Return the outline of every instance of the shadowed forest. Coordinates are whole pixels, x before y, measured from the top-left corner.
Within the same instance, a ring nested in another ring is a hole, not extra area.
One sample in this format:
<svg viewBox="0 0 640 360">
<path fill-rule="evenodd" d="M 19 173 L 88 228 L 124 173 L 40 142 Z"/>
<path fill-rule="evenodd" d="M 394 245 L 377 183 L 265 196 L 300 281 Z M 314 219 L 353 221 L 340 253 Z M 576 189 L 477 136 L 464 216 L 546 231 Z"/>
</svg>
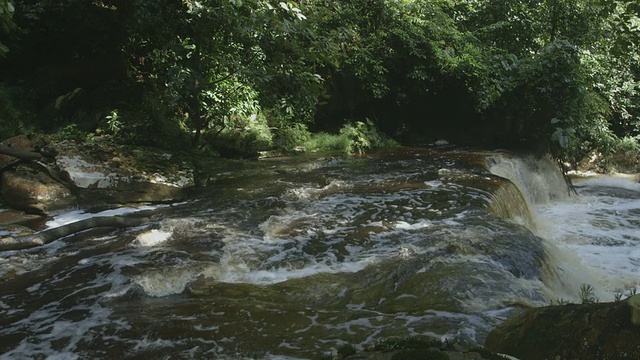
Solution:
<svg viewBox="0 0 640 360">
<path fill-rule="evenodd" d="M 640 3 L 634 0 L 363 0 L 346 1 L 188 0 L 30 0 L 16 1 L 0 0 L 0 139 L 18 134 L 47 133 L 83 141 L 111 141 L 117 144 L 148 145 L 224 156 L 252 157 L 259 151 L 309 145 L 313 134 L 339 134 L 352 140 L 350 152 L 360 152 L 393 141 L 405 144 L 427 144 L 440 139 L 465 146 L 514 148 L 550 153 L 573 164 L 595 150 L 606 156 L 616 153 L 636 157 L 640 127 L 640 105 L 638 95 L 640 76 Z"/>
</svg>

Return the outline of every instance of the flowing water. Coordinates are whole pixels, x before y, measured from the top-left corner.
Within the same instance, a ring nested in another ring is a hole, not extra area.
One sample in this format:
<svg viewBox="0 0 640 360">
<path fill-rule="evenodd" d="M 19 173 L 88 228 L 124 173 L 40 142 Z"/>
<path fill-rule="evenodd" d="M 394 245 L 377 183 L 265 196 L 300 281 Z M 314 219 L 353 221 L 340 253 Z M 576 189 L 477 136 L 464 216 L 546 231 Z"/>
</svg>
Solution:
<svg viewBox="0 0 640 360">
<path fill-rule="evenodd" d="M 638 287 L 640 260 L 640 185 L 627 180 L 600 177 L 579 183 L 580 196 L 569 197 L 564 181 L 550 162 L 506 154 L 402 149 L 379 154 L 348 159 L 299 157 L 264 160 L 220 173 L 189 202 L 156 208 L 157 215 L 146 225 L 116 232 L 94 231 L 71 236 L 36 249 L 0 253 L 0 359 L 211 358 L 318 358 L 347 343 L 363 349 L 379 338 L 414 335 L 461 337 L 481 344 L 490 329 L 520 307 L 545 305 L 559 299 L 576 301 L 580 283 L 592 284 L 603 301 L 612 299 L 615 292 Z M 53 226 L 94 215 L 77 211 L 58 215 L 47 224 Z M 133 212 L 141 209 L 118 209 L 112 212 Z"/>
</svg>

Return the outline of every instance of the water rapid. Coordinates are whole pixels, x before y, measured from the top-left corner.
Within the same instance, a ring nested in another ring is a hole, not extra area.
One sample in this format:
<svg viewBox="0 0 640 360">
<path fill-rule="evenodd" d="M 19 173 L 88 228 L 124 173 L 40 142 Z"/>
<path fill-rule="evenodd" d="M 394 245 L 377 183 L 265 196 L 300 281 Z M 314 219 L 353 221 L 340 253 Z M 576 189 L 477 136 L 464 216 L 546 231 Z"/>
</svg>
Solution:
<svg viewBox="0 0 640 360">
<path fill-rule="evenodd" d="M 588 180 L 579 184 L 580 197 L 568 197 L 563 179 L 543 161 L 495 153 L 402 149 L 349 159 L 297 157 L 265 160 L 220 173 L 191 201 L 162 208 L 162 215 L 139 227 L 109 232 L 77 234 L 35 249 L 0 253 L 0 359 L 45 358 L 316 358 L 332 352 L 347 342 L 361 349 L 384 337 L 418 335 L 442 338 L 461 337 L 481 344 L 490 329 L 520 307 L 547 305 L 552 300 L 574 296 L 573 284 L 592 283 L 604 300 L 612 290 L 638 286 L 632 276 L 639 266 L 637 240 L 638 189 L 630 182 L 612 188 L 613 179 Z M 57 226 L 80 218 L 106 214 L 77 211 L 57 215 L 47 226 Z M 110 213 L 125 213 L 141 209 L 115 209 Z"/>
<path fill-rule="evenodd" d="M 504 154 L 487 158 L 491 173 L 511 180 L 523 195 L 531 215 L 530 221 L 522 222 L 544 241 L 547 268 L 544 280 L 551 290 L 551 296 L 559 300 L 580 302 L 580 288 L 585 285 L 592 286 L 599 301 L 612 301 L 618 297 L 634 293 L 640 286 L 640 222 L 637 218 L 640 213 L 640 185 L 634 178 L 622 175 L 582 177 L 573 178 L 576 195 L 568 186 L 557 165 L 547 157 L 517 156 Z"/>
</svg>

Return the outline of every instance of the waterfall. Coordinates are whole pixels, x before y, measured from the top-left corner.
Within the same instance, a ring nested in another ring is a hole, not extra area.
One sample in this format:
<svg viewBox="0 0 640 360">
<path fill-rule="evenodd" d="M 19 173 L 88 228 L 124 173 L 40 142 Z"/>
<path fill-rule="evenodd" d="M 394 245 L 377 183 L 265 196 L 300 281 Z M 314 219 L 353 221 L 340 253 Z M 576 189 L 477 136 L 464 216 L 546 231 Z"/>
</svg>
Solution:
<svg viewBox="0 0 640 360">
<path fill-rule="evenodd" d="M 524 226 L 533 232 L 535 232 L 535 223 L 527 201 L 520 190 L 509 180 L 503 180 L 497 189 L 492 191 L 489 212 L 499 217 L 499 218 L 508 219 L 520 225 Z"/>
<path fill-rule="evenodd" d="M 552 201 L 563 200 L 567 199 L 569 195 L 567 184 L 560 170 L 554 161 L 548 156 L 538 158 L 530 155 L 521 157 L 506 154 L 499 156 L 494 156 L 487 159 L 488 168 L 491 173 L 509 180 L 517 187 L 525 198 L 530 209 L 535 209 L 537 205 L 547 204 Z"/>
<path fill-rule="evenodd" d="M 563 234 L 563 228 L 572 227 L 573 224 L 562 223 L 563 213 L 559 213 L 560 218 L 549 221 L 548 215 L 542 217 L 542 213 L 555 208 L 574 204 L 577 198 L 570 198 L 569 189 L 563 175 L 555 162 L 549 157 L 519 156 L 505 153 L 487 158 L 487 165 L 491 173 L 509 181 L 513 186 L 503 185 L 494 192 L 490 210 L 495 214 L 525 226 L 541 239 L 545 249 L 546 257 L 543 272 L 543 280 L 549 291 L 550 300 L 563 299 L 579 303 L 578 295 L 582 284 L 588 284 L 597 287 L 597 294 L 600 299 L 607 299 L 611 297 L 611 289 L 598 291 L 607 287 L 607 280 L 600 270 L 585 262 L 566 242 L 567 238 Z"/>
</svg>

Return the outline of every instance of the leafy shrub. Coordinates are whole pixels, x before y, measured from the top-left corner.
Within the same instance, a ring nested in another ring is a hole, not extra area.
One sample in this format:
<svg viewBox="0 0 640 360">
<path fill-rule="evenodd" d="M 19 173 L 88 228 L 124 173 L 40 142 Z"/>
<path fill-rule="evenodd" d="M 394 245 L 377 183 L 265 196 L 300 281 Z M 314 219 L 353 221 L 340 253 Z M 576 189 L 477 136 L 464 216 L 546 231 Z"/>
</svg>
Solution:
<svg viewBox="0 0 640 360">
<path fill-rule="evenodd" d="M 347 137 L 350 141 L 347 151 L 349 153 L 356 153 L 361 154 L 368 150 L 378 148 L 394 146 L 396 144 L 378 130 L 371 120 L 368 119 L 364 122 L 357 121 L 355 125 L 347 124 L 340 130 L 340 134 Z"/>
<path fill-rule="evenodd" d="M 580 288 L 579 296 L 583 304 L 588 304 L 595 303 L 599 301 L 595 294 L 595 290 L 592 285 L 588 284 L 582 284 L 581 283 Z"/>
<path fill-rule="evenodd" d="M 325 132 L 321 132 L 313 134 L 307 143 L 305 147 L 306 151 L 315 152 L 328 152 L 335 151 L 347 154 L 349 153 L 350 143 L 350 139 L 346 136 L 341 134 L 337 135 L 333 134 L 329 134 Z"/>
<path fill-rule="evenodd" d="M 253 114 L 248 116 L 232 115 L 231 114 L 229 124 L 216 133 L 207 135 L 207 144 L 216 149 L 224 156 L 237 157 L 256 157 L 259 151 L 271 149 L 272 145 L 272 134 L 264 116 L 261 114 Z"/>
<path fill-rule="evenodd" d="M 362 154 L 366 151 L 381 148 L 397 146 L 397 143 L 380 132 L 368 118 L 365 122 L 357 122 L 354 124 L 349 123 L 343 126 L 338 135 L 332 135 L 322 132 L 313 135 L 309 141 L 307 148 L 308 151 L 339 151 L 346 154 Z"/>
<path fill-rule="evenodd" d="M 283 125 L 277 128 L 274 137 L 274 143 L 276 147 L 285 149 L 289 150 L 297 146 L 303 146 L 311 139 L 311 134 L 308 129 L 306 125 L 301 123 L 292 123 L 294 124 Z"/>
</svg>

